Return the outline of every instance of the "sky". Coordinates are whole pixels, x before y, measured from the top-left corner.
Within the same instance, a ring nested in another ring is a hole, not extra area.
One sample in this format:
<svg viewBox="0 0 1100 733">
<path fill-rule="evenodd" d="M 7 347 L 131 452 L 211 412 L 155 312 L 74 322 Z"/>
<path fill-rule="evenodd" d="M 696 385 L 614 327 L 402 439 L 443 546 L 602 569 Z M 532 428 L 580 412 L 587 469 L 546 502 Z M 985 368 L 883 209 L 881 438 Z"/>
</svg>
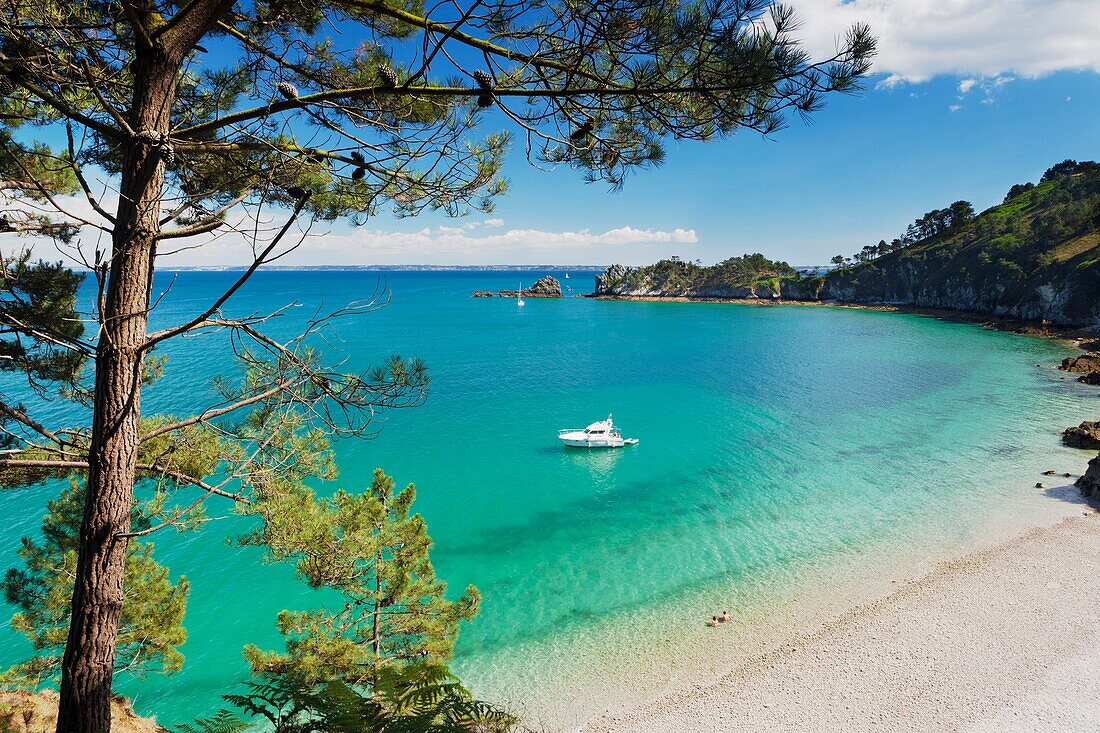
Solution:
<svg viewBox="0 0 1100 733">
<path fill-rule="evenodd" d="M 524 159 L 522 148 L 512 149 L 503 170 L 512 185 L 492 213 L 451 219 L 436 213 L 403 220 L 384 214 L 356 229 L 341 223 L 323 225 L 280 265 L 459 264 L 642 264 L 673 255 L 709 263 L 752 251 L 797 265 L 822 264 L 835 254 L 850 254 L 868 244 L 900 235 L 914 218 L 959 199 L 970 200 L 979 211 L 999 203 L 1012 184 L 1037 180 L 1047 167 L 1064 159 L 1100 160 L 1100 0 L 792 0 L 803 22 L 797 35 L 817 58 L 829 55 L 846 28 L 856 21 L 869 23 L 880 44 L 873 75 L 859 95 L 833 96 L 808 125 L 795 117 L 788 128 L 767 138 L 748 131 L 714 143 L 669 142 L 664 166 L 629 176 L 622 191 L 613 192 L 603 183 L 585 184 L 576 171 L 534 169 Z M 246 246 L 224 241 L 168 257 L 160 267 L 246 264 Z"/>
</svg>

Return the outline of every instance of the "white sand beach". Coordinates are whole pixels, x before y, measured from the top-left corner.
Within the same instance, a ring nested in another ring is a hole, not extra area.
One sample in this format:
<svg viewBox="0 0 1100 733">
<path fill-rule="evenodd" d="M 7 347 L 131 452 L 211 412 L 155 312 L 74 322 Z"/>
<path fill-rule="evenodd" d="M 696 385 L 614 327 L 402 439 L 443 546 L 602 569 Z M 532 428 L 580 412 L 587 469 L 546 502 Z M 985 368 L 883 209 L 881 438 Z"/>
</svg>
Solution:
<svg viewBox="0 0 1100 733">
<path fill-rule="evenodd" d="M 1083 733 L 1100 730 L 1100 659 L 1100 514 L 1083 504 L 1079 513 L 1050 526 L 1034 528 L 995 546 L 941 563 L 926 575 L 901 584 L 891 595 L 858 607 L 791 642 L 755 658 L 709 685 L 676 692 L 624 713 L 604 716 L 588 725 L 591 732 L 702 733 L 716 731 L 964 731 L 976 733 L 1016 731 Z"/>
</svg>

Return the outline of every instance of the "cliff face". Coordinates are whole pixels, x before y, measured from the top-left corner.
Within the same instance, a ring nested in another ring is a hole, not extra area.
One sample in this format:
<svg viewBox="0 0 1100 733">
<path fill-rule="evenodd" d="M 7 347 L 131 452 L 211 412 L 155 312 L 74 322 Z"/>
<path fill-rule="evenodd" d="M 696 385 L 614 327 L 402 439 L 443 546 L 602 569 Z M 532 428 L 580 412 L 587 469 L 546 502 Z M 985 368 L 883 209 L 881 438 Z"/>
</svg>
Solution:
<svg viewBox="0 0 1100 733">
<path fill-rule="evenodd" d="M 1044 321 L 1064 327 L 1100 326 L 1100 164 L 1057 165 L 1038 186 L 1014 186 L 1008 200 L 969 220 L 865 263 L 836 270 L 822 278 L 800 277 L 783 263 L 773 263 L 758 255 L 744 256 L 708 268 L 676 260 L 641 268 L 613 266 L 597 278 L 595 295 L 627 297 L 679 296 L 700 298 L 818 300 L 853 303 L 905 305 L 994 315 L 1024 321 Z"/>
</svg>

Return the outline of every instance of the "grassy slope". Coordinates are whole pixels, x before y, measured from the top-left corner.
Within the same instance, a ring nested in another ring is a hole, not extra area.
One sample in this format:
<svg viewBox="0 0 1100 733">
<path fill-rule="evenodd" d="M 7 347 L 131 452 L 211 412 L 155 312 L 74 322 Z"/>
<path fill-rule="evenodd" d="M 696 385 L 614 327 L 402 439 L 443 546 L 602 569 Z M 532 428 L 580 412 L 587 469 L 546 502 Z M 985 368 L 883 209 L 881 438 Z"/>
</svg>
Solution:
<svg viewBox="0 0 1100 733">
<path fill-rule="evenodd" d="M 1100 167 L 1043 184 L 985 212 L 963 226 L 882 257 L 865 265 L 837 272 L 828 277 L 821 297 L 861 301 L 887 301 L 999 313 L 1023 319 L 1041 319 L 1082 325 L 1100 320 Z"/>
</svg>

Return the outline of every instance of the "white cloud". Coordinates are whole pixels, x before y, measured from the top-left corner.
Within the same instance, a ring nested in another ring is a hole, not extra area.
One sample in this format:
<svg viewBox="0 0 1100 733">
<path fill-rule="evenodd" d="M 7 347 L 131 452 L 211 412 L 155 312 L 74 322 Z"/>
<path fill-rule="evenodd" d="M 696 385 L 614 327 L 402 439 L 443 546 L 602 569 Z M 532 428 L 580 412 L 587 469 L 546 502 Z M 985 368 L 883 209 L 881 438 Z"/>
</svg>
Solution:
<svg viewBox="0 0 1100 733">
<path fill-rule="evenodd" d="M 475 233 L 460 227 L 439 226 L 409 232 L 374 230 L 354 230 L 346 234 L 321 236 L 310 243 L 312 249 L 341 259 L 399 255 L 409 257 L 440 254 L 459 259 L 472 256 L 511 252 L 541 253 L 585 250 L 598 251 L 600 247 L 654 244 L 694 244 L 699 240 L 694 229 L 677 228 L 670 231 L 626 226 L 599 232 L 583 229 L 575 231 L 547 231 L 535 229 L 512 229 L 496 234 Z"/>
<path fill-rule="evenodd" d="M 634 255 L 665 255 L 667 245 L 696 244 L 698 239 L 695 229 L 676 228 L 667 230 L 626 226 L 600 231 L 586 229 L 555 231 L 515 228 L 504 230 L 504 219 L 495 218 L 478 221 L 461 221 L 408 231 L 357 229 L 339 225 L 333 233 L 314 228 L 295 250 L 278 262 L 284 265 L 422 263 L 606 262 Z M 162 247 L 159 267 L 240 265 L 251 262 L 253 250 L 247 237 L 225 226 L 216 236 L 205 235 L 191 239 L 185 244 Z M 63 246 L 58 251 L 48 239 L 22 240 L 23 245 L 32 245 L 37 256 L 52 259 L 58 255 L 76 264 L 89 260 L 100 239 L 94 229 L 85 229 L 74 247 Z M 65 197 L 68 210 L 85 215 L 88 202 L 82 199 Z M 285 212 L 274 213 L 263 225 L 268 235 L 285 221 Z M 13 235 L 0 235 L 0 251 L 15 250 L 19 245 Z M 287 239 L 288 246 L 299 243 L 296 233 Z"/>
<path fill-rule="evenodd" d="M 1031 78 L 1063 70 L 1100 70 L 1100 8 L 1095 0 L 789 0 L 804 21 L 799 35 L 816 57 L 830 54 L 847 27 L 856 22 L 868 23 L 880 42 L 874 70 L 887 76 L 880 84 L 889 88 L 903 82 L 920 82 L 942 74 L 994 78 L 1007 74 Z"/>
<path fill-rule="evenodd" d="M 1014 76 L 1006 74 L 991 78 L 968 78 L 961 81 L 958 87 L 957 103 L 949 106 L 950 111 L 954 112 L 961 108 L 965 99 L 970 92 L 976 90 L 980 91 L 982 95 L 981 103 L 985 105 L 991 105 L 996 103 L 996 94 L 1004 87 L 1015 80 Z"/>
</svg>

